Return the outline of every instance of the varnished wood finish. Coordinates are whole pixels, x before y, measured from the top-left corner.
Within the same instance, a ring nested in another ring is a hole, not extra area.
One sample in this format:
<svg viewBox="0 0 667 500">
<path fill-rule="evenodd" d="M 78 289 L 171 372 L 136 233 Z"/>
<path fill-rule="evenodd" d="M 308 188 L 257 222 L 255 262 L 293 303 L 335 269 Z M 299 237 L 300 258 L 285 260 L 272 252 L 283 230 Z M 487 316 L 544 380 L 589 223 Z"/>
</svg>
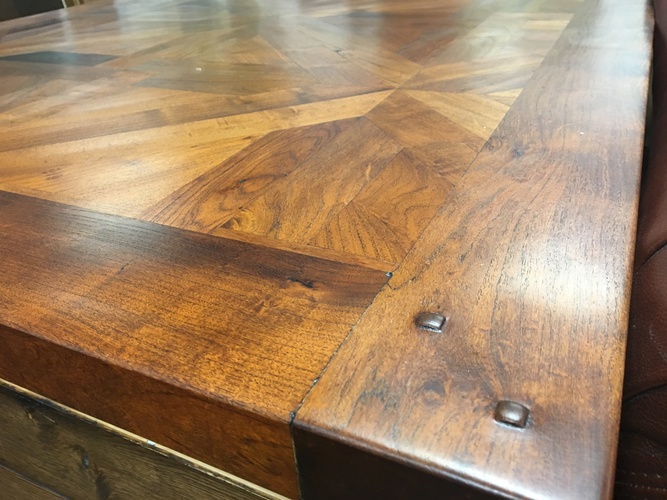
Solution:
<svg viewBox="0 0 667 500">
<path fill-rule="evenodd" d="M 331 249 L 399 264 L 502 118 L 567 23 L 576 0 L 568 0 L 554 10 L 535 0 L 490 6 L 467 0 L 419 3 L 412 10 L 401 0 L 352 8 L 317 2 L 240 2 L 226 7 L 205 1 L 159 0 L 144 8 L 129 0 L 107 1 L 0 27 L 0 70 L 4 74 L 0 103 L 0 189 L 214 235 L 228 229 L 301 245 Z"/>
<path fill-rule="evenodd" d="M 312 384 L 352 326 L 386 280 L 385 272 L 183 231 L 7 193 L 0 193 L 0 226 L 10 237 L 0 239 L 2 260 L 0 313 L 3 348 L 0 352 L 0 376 L 165 445 L 285 494 L 295 495 L 296 487 L 288 422 Z"/>
<path fill-rule="evenodd" d="M 613 464 L 636 203 L 647 74 L 650 20 L 643 2 L 600 0 L 365 0 L 360 2 L 244 0 L 101 0 L 0 25 L 0 376 L 287 496 L 297 497 L 294 443 L 304 495 L 392 493 L 421 483 L 424 492 L 469 490 L 471 485 L 495 492 L 554 497 L 575 491 L 597 496 L 606 494 Z M 532 411 L 526 430 L 508 429 L 493 421 L 494 405 L 505 398 L 527 405 Z M 441 334 L 416 329 L 414 318 L 425 309 L 443 312 L 450 318 Z M 366 462 L 377 485 L 354 486 Z M 288 427 L 296 412 L 295 435 Z"/>
<path fill-rule="evenodd" d="M 195 462 L 161 446 L 113 427 L 101 421 L 88 418 L 72 410 L 0 381 L 0 489 L 0 498 L 11 500 L 51 498 L 88 499 L 98 498 L 175 499 L 220 500 L 279 500 L 283 498 L 200 463 Z M 10 467 L 15 478 L 12 482 L 6 481 L 3 466 Z M 7 483 L 17 485 L 7 490 Z"/>
<path fill-rule="evenodd" d="M 453 477 L 484 490 L 529 498 L 609 498 L 612 490 L 621 398 L 628 306 L 650 54 L 651 14 L 642 1 L 622 3 L 590 2 L 584 4 L 480 153 L 396 273 L 354 330 L 303 405 L 294 423 L 298 464 L 303 464 L 302 486 L 310 498 L 323 498 L 319 492 L 347 487 L 345 498 L 367 498 L 366 468 L 390 473 L 390 466 L 374 458 L 383 455 L 413 470 L 415 478 L 434 473 L 443 477 L 443 492 Z M 529 420 L 525 430 L 494 421 L 495 406 L 504 399 L 529 407 Z M 437 311 L 449 318 L 442 334 L 418 329 L 413 319 L 422 311 Z M 349 456 L 368 455 L 349 470 L 347 453 L 333 450 L 330 440 L 358 449 Z M 406 498 L 390 479 L 384 498 Z M 440 498 L 437 493 L 422 491 L 425 498 Z M 350 476 L 338 476 L 338 467 L 351 472 Z"/>
</svg>

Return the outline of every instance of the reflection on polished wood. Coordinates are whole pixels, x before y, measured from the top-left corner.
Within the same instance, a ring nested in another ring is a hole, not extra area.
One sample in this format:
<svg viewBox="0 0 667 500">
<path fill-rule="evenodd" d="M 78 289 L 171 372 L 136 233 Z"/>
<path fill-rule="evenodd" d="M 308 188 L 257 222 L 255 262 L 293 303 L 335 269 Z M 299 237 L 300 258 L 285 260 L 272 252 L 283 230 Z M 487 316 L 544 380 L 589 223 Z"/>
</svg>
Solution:
<svg viewBox="0 0 667 500">
<path fill-rule="evenodd" d="M 371 0 L 358 2 L 241 0 L 101 0 L 72 8 L 0 24 L 0 333 L 0 377 L 290 497 L 298 496 L 294 446 L 305 498 L 442 493 L 479 494 L 481 490 L 532 497 L 607 496 L 613 475 L 628 299 L 650 49 L 651 18 L 644 1 L 578 0 Z M 494 405 L 501 400 L 519 401 L 531 410 L 528 427 L 521 431 L 493 422 Z M 423 310 L 441 311 L 449 318 L 442 335 L 416 329 L 413 318 Z"/>
<path fill-rule="evenodd" d="M 578 2 L 571 0 L 555 9 L 536 1 L 487 7 L 460 0 L 445 4 L 424 2 L 407 11 L 405 2 L 387 2 L 356 9 L 312 2 L 232 2 L 226 9 L 209 2 L 153 1 L 149 9 L 128 1 L 105 2 L 5 27 L 0 52 L 3 85 L 0 130 L 0 189 L 211 234 L 220 228 L 400 262 L 501 119 L 561 32 Z M 417 178 L 396 188 L 396 179 Z"/>
<path fill-rule="evenodd" d="M 623 374 L 623 364 L 641 158 L 648 61 L 646 13 L 639 1 L 617 10 L 592 1 L 581 9 L 486 144 L 408 256 L 341 349 L 297 415 L 296 428 L 338 440 L 364 443 L 374 451 L 396 453 L 396 457 L 513 495 L 538 498 L 609 498 L 612 492 Z M 530 423 L 524 431 L 494 422 L 494 407 L 502 400 L 515 401 L 530 408 Z M 423 310 L 437 310 L 450 319 L 442 336 L 417 330 L 412 320 Z M 308 434 L 296 440 L 297 455 L 304 449 L 302 461 L 336 468 L 340 464 L 313 457 Z M 312 470 L 310 487 L 326 485 L 332 499 L 342 491 Z M 596 45 L 588 40 L 593 19 Z M 319 444 L 320 457 L 331 445 Z"/>
</svg>

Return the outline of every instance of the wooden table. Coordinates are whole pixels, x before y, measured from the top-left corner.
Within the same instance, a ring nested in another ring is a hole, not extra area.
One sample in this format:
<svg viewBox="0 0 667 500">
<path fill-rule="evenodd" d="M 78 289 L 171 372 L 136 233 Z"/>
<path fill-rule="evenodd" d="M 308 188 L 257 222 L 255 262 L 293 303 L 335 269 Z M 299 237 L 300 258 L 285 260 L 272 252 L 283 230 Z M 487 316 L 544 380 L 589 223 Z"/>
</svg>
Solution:
<svg viewBox="0 0 667 500">
<path fill-rule="evenodd" d="M 609 497 L 613 482 L 652 34 L 652 11 L 645 0 L 360 0 L 356 2 L 243 0 L 105 0 L 0 24 L 0 378 L 289 497 L 319 498 L 419 498 L 490 494 L 553 499 Z"/>
</svg>

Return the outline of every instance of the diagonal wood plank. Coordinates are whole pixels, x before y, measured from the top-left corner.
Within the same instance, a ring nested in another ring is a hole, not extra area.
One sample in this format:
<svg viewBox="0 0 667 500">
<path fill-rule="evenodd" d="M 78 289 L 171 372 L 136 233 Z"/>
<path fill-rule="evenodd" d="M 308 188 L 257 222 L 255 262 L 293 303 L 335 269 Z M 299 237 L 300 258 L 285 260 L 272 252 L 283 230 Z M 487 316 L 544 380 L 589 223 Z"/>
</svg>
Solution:
<svg viewBox="0 0 667 500">
<path fill-rule="evenodd" d="M 406 94 L 428 106 L 482 139 L 487 140 L 491 135 L 507 112 L 510 107 L 490 97 L 474 94 L 414 91 L 407 91 Z"/>
<path fill-rule="evenodd" d="M 345 208 L 329 221 L 325 227 L 314 236 L 310 243 L 319 247 L 335 249 L 349 253 L 363 255 L 388 261 L 401 262 L 447 196 L 452 184 L 435 168 L 429 167 L 405 150 L 401 150 L 390 162 Z"/>
<path fill-rule="evenodd" d="M 448 92 L 461 92 L 487 94 L 497 92 L 506 92 L 523 88 L 542 61 L 544 57 L 533 55 L 524 56 L 518 59 L 515 55 L 502 58 L 494 57 L 442 64 L 426 68 L 405 84 L 405 88 L 417 90 Z"/>
<path fill-rule="evenodd" d="M 292 174 L 274 183 L 266 193 L 238 211 L 220 227 L 302 243 L 306 243 L 326 225 L 329 219 L 342 210 L 383 168 L 400 150 L 400 146 L 388 135 L 364 118 L 357 118 L 341 124 L 343 131 L 322 149 L 308 159 Z"/>
<path fill-rule="evenodd" d="M 244 207 L 261 196 L 267 190 L 273 187 L 273 182 L 286 176 L 298 168 L 301 163 L 334 140 L 346 128 L 346 122 L 340 123 L 333 122 L 322 124 L 271 132 L 217 167 L 210 170 L 144 213 L 143 217 L 152 221 L 207 233 L 212 232 Z"/>
<path fill-rule="evenodd" d="M 405 90 L 395 92 L 366 115 L 372 122 L 391 135 L 404 147 L 428 165 L 437 168 L 454 185 L 484 144 L 485 140 L 418 100 L 413 98 Z"/>
</svg>

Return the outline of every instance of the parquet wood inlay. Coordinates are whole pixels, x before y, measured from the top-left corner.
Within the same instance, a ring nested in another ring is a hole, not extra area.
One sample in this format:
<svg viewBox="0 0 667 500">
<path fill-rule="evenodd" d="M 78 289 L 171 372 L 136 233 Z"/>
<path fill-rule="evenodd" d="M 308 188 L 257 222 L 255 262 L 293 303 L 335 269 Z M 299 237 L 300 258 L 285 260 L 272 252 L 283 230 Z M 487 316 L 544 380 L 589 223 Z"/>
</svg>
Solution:
<svg viewBox="0 0 667 500">
<path fill-rule="evenodd" d="M 340 249 L 400 262 L 420 232 L 390 224 L 364 212 L 364 202 L 354 199 L 362 190 L 380 192 L 374 176 L 384 165 L 374 166 L 363 183 L 348 177 L 366 169 L 369 160 L 358 154 L 363 141 L 374 142 L 371 124 L 342 137 L 330 162 L 345 162 L 349 172 L 338 171 L 339 183 L 324 179 L 337 164 L 320 164 L 320 172 L 304 163 L 277 177 L 254 177 L 251 185 L 238 184 L 246 167 L 230 168 L 239 156 L 250 158 L 274 130 L 320 124 L 325 128 L 342 119 L 364 116 L 391 138 L 391 145 L 376 144 L 389 157 L 403 149 L 421 163 L 423 183 L 402 192 L 401 210 L 423 221 L 434 215 L 420 196 L 430 179 L 443 177 L 453 185 L 472 161 L 572 15 L 534 0 L 527 9 L 513 4 L 490 9 L 460 1 L 440 5 L 424 2 L 409 9 L 399 1 L 357 9 L 338 8 L 333 5 L 259 2 L 222 7 L 206 2 L 152 2 L 150 11 L 128 1 L 106 2 L 48 15 L 62 21 L 45 30 L 26 23 L 25 31 L 5 29 L 0 51 L 0 70 L 17 82 L 0 90 L 0 152 L 9 153 L 0 163 L 0 189 L 213 234 L 218 227 L 259 234 L 296 243 Z M 322 209 L 316 200 L 327 198 L 326 188 L 335 192 L 336 202 L 316 217 L 305 232 L 291 219 L 296 211 L 309 219 Z M 308 185 L 311 202 L 291 187 L 309 183 L 313 175 L 323 179 L 322 185 Z M 377 232 L 395 235 L 389 249 L 379 250 Z M 330 227 L 342 224 L 347 228 L 342 241 Z M 245 132 L 238 126 L 252 118 L 252 128 Z M 369 231 L 366 222 L 372 216 L 376 229 Z M 274 116 L 287 117 L 287 123 L 275 123 Z M 23 158 L 32 158 L 27 170 Z M 215 200 L 224 197 L 224 206 Z"/>
</svg>

